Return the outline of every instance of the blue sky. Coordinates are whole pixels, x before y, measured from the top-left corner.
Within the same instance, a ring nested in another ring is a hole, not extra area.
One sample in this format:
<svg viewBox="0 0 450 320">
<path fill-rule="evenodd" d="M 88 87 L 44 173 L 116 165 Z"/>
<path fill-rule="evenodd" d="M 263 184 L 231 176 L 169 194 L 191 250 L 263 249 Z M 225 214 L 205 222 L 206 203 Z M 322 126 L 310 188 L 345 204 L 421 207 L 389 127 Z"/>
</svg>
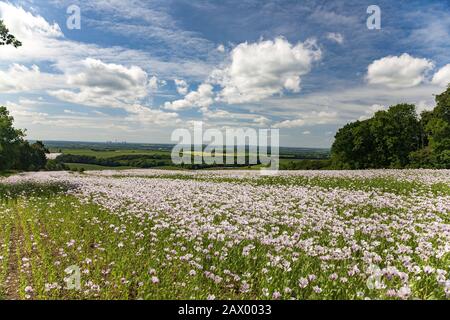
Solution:
<svg viewBox="0 0 450 320">
<path fill-rule="evenodd" d="M 420 111 L 434 107 L 433 95 L 442 91 L 450 81 L 450 3 L 446 1 L 252 1 L 105 1 L 30 1 L 0 1 L 0 16 L 9 28 L 24 44 L 22 48 L 0 48 L 0 103 L 10 109 L 20 127 L 27 128 L 29 139 L 106 141 L 115 139 L 133 142 L 169 142 L 172 130 L 192 126 L 192 121 L 204 121 L 206 127 L 222 129 L 231 127 L 280 128 L 281 146 L 327 147 L 331 145 L 336 130 L 347 122 L 369 117 L 376 111 L 400 102 L 415 103 Z M 70 30 L 66 27 L 67 7 L 75 4 L 81 9 L 81 30 Z M 377 4 L 381 11 L 381 30 L 369 30 L 366 25 L 368 5 Z"/>
</svg>

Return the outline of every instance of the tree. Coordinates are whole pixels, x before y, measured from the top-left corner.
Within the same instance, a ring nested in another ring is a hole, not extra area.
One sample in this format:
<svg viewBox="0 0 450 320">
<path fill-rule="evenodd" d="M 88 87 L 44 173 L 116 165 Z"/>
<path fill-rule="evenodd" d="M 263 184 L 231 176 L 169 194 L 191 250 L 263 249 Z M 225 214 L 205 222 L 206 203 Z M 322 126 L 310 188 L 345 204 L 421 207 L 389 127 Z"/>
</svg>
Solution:
<svg viewBox="0 0 450 320">
<path fill-rule="evenodd" d="M 332 163 L 334 168 L 343 169 L 384 168 L 403 168 L 407 167 L 422 168 L 450 168 L 450 84 L 446 91 L 436 96 L 436 107 L 431 111 L 423 111 L 419 119 L 416 113 L 415 106 L 410 104 L 399 104 L 391 107 L 386 111 L 379 111 L 370 119 L 363 121 L 357 121 L 346 125 L 337 132 L 331 151 Z"/>
<path fill-rule="evenodd" d="M 12 169 L 15 163 L 15 161 L 18 155 L 18 150 L 19 146 L 22 141 L 24 136 L 24 132 L 20 130 L 14 129 L 13 124 L 13 118 L 9 114 L 8 110 L 4 107 L 0 107 L 0 170 L 5 170 Z"/>
<path fill-rule="evenodd" d="M 358 121 L 348 124 L 338 131 L 335 137 L 335 141 L 331 149 L 333 163 L 336 168 L 347 169 L 384 168 L 402 168 L 409 164 L 410 160 L 409 154 L 418 149 L 421 145 L 421 130 L 420 122 L 415 111 L 415 106 L 407 104 L 401 104 L 390 107 L 388 111 L 379 111 L 370 119 L 362 121 Z"/>
<path fill-rule="evenodd" d="M 421 140 L 421 131 L 420 122 L 416 113 L 414 105 L 408 104 L 399 104 L 389 108 L 387 111 L 378 111 L 371 120 L 371 130 L 374 137 L 376 149 L 376 156 L 383 156 L 375 166 L 380 168 L 384 167 L 401 168 L 406 166 L 409 162 L 409 154 L 414 151 L 420 148 Z"/>
<path fill-rule="evenodd" d="M 46 155 L 48 152 L 43 143 L 39 141 L 30 145 L 30 143 L 24 140 L 24 131 L 13 128 L 13 117 L 10 116 L 8 110 L 4 107 L 0 107 L 0 170 L 8 170 L 12 169 L 21 170 L 39 170 L 44 168 L 47 162 Z"/>
<path fill-rule="evenodd" d="M 355 169 L 358 167 L 359 157 L 356 151 L 355 142 L 355 130 L 360 127 L 361 123 L 360 120 L 352 123 L 346 124 L 343 128 L 339 129 L 335 136 L 335 141 L 333 144 L 331 151 L 332 157 L 332 161 L 334 166 L 339 169 Z"/>
<path fill-rule="evenodd" d="M 427 122 L 425 130 L 426 130 L 429 136 L 430 146 L 432 150 L 438 157 L 440 153 L 450 150 L 450 84 L 446 91 L 441 94 L 436 96 L 436 106 L 428 122 Z"/>
<path fill-rule="evenodd" d="M 8 29 L 7 28 L 4 24 L 2 20 L 0 20 L 0 46 L 3 45 L 11 45 L 15 47 L 16 48 L 22 46 L 22 43 L 18 40 L 16 39 L 14 35 L 10 34 Z"/>
<path fill-rule="evenodd" d="M 28 171 L 38 170 L 44 168 L 47 162 L 46 156 L 47 150 L 43 144 L 39 141 L 35 143 L 30 145 L 28 141 L 21 141 L 18 147 L 18 156 L 14 165 L 14 169 Z"/>
</svg>

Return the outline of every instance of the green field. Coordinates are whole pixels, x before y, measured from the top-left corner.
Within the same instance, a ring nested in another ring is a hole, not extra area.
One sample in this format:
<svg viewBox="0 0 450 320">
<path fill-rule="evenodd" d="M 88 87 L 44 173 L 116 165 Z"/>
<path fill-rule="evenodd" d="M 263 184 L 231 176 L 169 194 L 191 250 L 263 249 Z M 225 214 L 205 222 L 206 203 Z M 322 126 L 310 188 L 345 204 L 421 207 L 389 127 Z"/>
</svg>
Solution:
<svg viewBox="0 0 450 320">
<path fill-rule="evenodd" d="M 54 149 L 53 147 L 52 151 L 57 151 L 63 154 L 63 161 L 70 169 L 75 170 L 83 168 L 86 170 L 118 170 L 134 168 L 149 168 L 172 169 L 180 168 L 189 169 L 227 169 L 231 168 L 242 169 L 258 169 L 264 165 L 250 165 L 246 166 L 238 165 L 219 165 L 213 166 L 203 165 L 197 166 L 193 165 L 183 166 L 176 166 L 172 164 L 171 157 L 171 152 L 167 150 L 117 149 L 103 149 L 97 148 L 93 149 L 85 148 L 70 148 Z M 326 169 L 329 165 L 325 159 L 297 159 L 296 156 L 302 156 L 289 153 L 280 155 L 280 170 L 319 169 Z M 202 152 L 186 152 L 192 156 L 202 155 Z M 246 154 L 238 154 L 234 156 L 243 156 Z M 217 154 L 216 156 L 224 155 L 226 154 Z M 311 155 L 304 154 L 307 157 Z"/>
<path fill-rule="evenodd" d="M 69 167 L 70 170 L 80 170 L 78 169 L 91 170 L 93 171 L 98 170 L 119 170 L 134 169 L 134 167 L 125 166 L 115 167 L 103 166 L 91 164 L 73 163 L 66 163 L 65 165 Z"/>
<path fill-rule="evenodd" d="M 61 153 L 66 154 L 92 156 L 100 159 L 109 158 L 120 156 L 131 155 L 170 155 L 170 153 L 166 151 L 152 150 L 132 150 L 134 149 L 126 150 L 103 150 L 81 149 L 61 149 Z"/>
</svg>

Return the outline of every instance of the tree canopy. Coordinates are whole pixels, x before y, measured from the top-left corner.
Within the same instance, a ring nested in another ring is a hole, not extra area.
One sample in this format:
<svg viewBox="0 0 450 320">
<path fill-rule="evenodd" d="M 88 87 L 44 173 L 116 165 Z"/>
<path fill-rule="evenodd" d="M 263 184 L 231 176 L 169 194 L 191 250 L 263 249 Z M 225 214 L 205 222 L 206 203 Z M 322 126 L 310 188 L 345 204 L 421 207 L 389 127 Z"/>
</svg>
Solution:
<svg viewBox="0 0 450 320">
<path fill-rule="evenodd" d="M 18 40 L 16 39 L 14 35 L 10 34 L 9 30 L 7 28 L 4 24 L 2 20 L 0 20 L 0 46 L 3 45 L 11 45 L 17 48 L 18 47 L 19 47 L 23 44 Z"/>
<path fill-rule="evenodd" d="M 341 169 L 390 168 L 422 167 L 435 168 L 450 168 L 450 87 L 441 94 L 436 96 L 436 107 L 431 111 L 425 111 L 418 117 L 415 106 L 410 104 L 400 104 L 392 106 L 386 111 L 378 111 L 372 118 L 362 121 L 358 121 L 347 124 L 337 132 L 331 152 L 334 167 Z"/>
<path fill-rule="evenodd" d="M 13 127 L 13 119 L 6 108 L 0 106 L 0 170 L 36 170 L 43 169 L 47 164 L 46 154 L 48 151 L 45 147 L 42 142 L 38 141 L 33 144 L 31 144 L 23 139 L 25 135 L 23 131 Z"/>
</svg>

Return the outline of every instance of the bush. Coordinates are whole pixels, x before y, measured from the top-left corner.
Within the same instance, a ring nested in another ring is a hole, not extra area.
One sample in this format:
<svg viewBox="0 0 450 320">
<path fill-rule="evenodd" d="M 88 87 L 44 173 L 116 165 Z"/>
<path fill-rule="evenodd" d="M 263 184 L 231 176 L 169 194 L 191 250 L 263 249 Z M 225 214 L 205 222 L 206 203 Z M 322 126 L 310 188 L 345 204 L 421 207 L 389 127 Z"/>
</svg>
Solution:
<svg viewBox="0 0 450 320">
<path fill-rule="evenodd" d="M 45 168 L 46 171 L 62 171 L 69 170 L 69 169 L 65 164 L 55 160 L 48 160 L 46 165 Z"/>
</svg>

